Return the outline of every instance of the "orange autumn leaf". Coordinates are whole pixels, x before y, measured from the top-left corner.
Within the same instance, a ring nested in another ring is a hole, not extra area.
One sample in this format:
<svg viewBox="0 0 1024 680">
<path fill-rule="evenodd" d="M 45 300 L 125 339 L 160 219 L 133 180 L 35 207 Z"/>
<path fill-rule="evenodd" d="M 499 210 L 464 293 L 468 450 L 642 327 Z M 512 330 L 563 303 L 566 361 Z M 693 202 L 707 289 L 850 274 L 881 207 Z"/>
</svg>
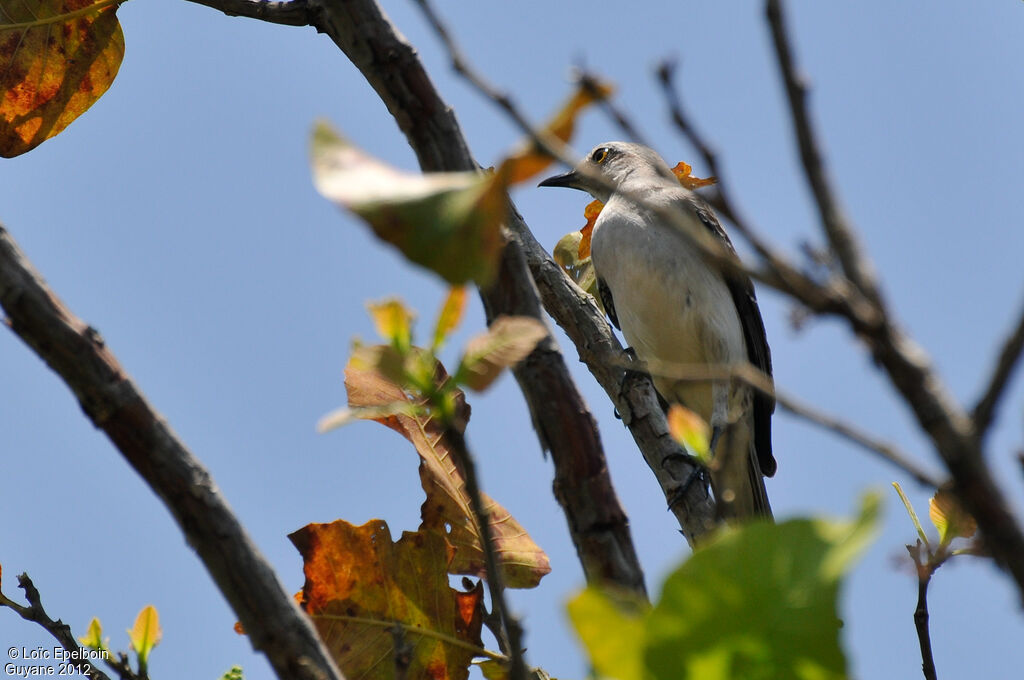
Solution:
<svg viewBox="0 0 1024 680">
<path fill-rule="evenodd" d="M 346 677 L 371 680 L 395 678 L 396 638 L 401 638 L 403 659 L 407 662 L 406 677 L 439 680 L 466 680 L 471 661 L 484 646 L 480 637 L 483 613 L 481 583 L 466 593 L 450 588 L 448 581 L 448 550 L 443 537 L 430 531 L 407 532 L 395 543 L 385 522 L 376 519 L 358 527 L 338 519 L 331 524 L 310 524 L 288 536 L 303 557 L 305 607 L 327 648 Z"/>
<path fill-rule="evenodd" d="M 580 113 L 593 103 L 610 97 L 615 88 L 608 83 L 592 82 L 588 88 L 581 83 L 572 95 L 544 127 L 543 131 L 567 143 L 574 133 L 576 120 Z M 519 149 L 501 163 L 498 173 L 510 185 L 526 181 L 538 174 L 553 162 L 549 156 L 541 151 L 533 141 L 529 139 L 520 145 Z"/>
<path fill-rule="evenodd" d="M 717 177 L 699 178 L 692 176 L 692 166 L 684 162 L 680 161 L 672 170 L 682 185 L 686 188 L 692 190 L 717 183 Z"/>
<path fill-rule="evenodd" d="M 59 133 L 103 95 L 117 74 L 124 52 L 124 37 L 116 15 L 119 0 L 41 0 L 32 3 L 21 0 L 0 0 L 0 155 L 10 158 L 24 153 Z"/>
<path fill-rule="evenodd" d="M 422 412 L 395 413 L 371 418 L 400 433 L 412 443 L 420 457 L 420 479 L 427 497 L 421 509 L 423 526 L 443 535 L 454 548 L 455 553 L 448 567 L 450 573 L 484 577 L 484 556 L 478 527 L 471 509 L 463 478 L 454 461 L 443 436 L 443 427 L 437 418 Z M 483 493 L 483 503 L 488 515 L 495 550 L 507 587 L 532 588 L 551 570 L 548 558 L 520 524 L 497 502 Z M 360 360 L 370 348 L 363 348 L 345 368 L 345 383 L 350 408 L 357 409 L 413 401 L 404 390 L 367 362 Z M 454 390 L 454 419 L 463 429 L 469 417 L 470 409 L 461 390 Z M 450 378 L 438 362 L 434 380 L 443 385 Z"/>
<path fill-rule="evenodd" d="M 603 201 L 595 200 L 585 206 L 584 215 L 586 223 L 581 229 L 581 238 L 578 249 L 578 258 L 583 259 L 590 257 L 591 253 L 591 241 L 593 229 L 599 215 L 604 206 Z"/>
</svg>

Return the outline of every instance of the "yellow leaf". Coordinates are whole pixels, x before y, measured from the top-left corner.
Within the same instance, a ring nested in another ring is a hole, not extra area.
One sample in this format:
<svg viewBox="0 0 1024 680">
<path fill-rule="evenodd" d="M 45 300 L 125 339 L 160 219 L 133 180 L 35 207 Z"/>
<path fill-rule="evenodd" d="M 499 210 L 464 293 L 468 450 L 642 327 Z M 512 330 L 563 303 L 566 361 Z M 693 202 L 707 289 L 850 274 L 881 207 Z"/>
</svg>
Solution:
<svg viewBox="0 0 1024 680">
<path fill-rule="evenodd" d="M 615 88 L 608 83 L 597 82 L 586 88 L 581 83 L 576 90 L 544 127 L 543 131 L 564 142 L 568 142 L 574 132 L 576 119 L 583 110 L 595 102 L 610 97 Z M 518 184 L 534 177 L 553 162 L 551 158 L 540 150 L 532 139 L 528 139 L 500 165 L 498 174 L 503 176 L 508 185 Z"/>
<path fill-rule="evenodd" d="M 463 315 L 467 297 L 467 292 L 465 286 L 457 286 L 451 288 L 443 304 L 436 322 L 432 347 L 435 351 L 440 348 L 448 336 L 460 323 Z"/>
<path fill-rule="evenodd" d="M 148 605 L 139 612 L 132 629 L 128 631 L 132 648 L 136 653 L 141 664 L 146 664 L 150 651 L 160 642 L 162 635 L 156 608 L 152 605 Z"/>
<path fill-rule="evenodd" d="M 672 170 L 682 185 L 686 188 L 691 190 L 706 186 L 712 185 L 717 182 L 717 178 L 713 177 L 705 178 L 698 178 L 691 175 L 692 168 L 689 164 L 680 161 Z"/>
<path fill-rule="evenodd" d="M 378 334 L 402 352 L 408 350 L 412 342 L 412 323 L 415 315 L 397 298 L 393 298 L 377 303 L 371 303 L 367 305 L 370 314 Z"/>
<path fill-rule="evenodd" d="M 970 538 L 975 534 L 977 527 L 975 520 L 963 510 L 959 502 L 950 490 L 939 489 L 929 502 L 929 515 L 932 522 L 938 532 L 941 545 L 948 545 L 954 538 Z"/>
<path fill-rule="evenodd" d="M 579 254 L 581 241 L 584 235 L 579 231 L 566 234 L 556 245 L 553 251 L 553 258 L 576 284 L 591 296 L 600 310 L 604 312 L 597 285 L 596 274 L 590 257 L 581 258 Z"/>
<path fill-rule="evenodd" d="M 106 649 L 108 640 L 104 641 L 102 638 L 102 628 L 99 619 L 95 617 L 91 619 L 85 635 L 77 639 L 83 645 L 92 649 Z"/>
<path fill-rule="evenodd" d="M 706 464 L 710 461 L 709 440 L 710 433 L 708 425 L 701 417 L 691 410 L 679 404 L 672 404 L 667 414 L 669 432 L 676 441 L 688 448 L 695 457 Z"/>
<path fill-rule="evenodd" d="M 30 2 L 23 0 L 0 0 L 0 155 L 10 158 L 25 153 L 61 131 L 100 98 L 115 78 L 124 54 L 124 37 L 115 12 L 121 0 L 41 0 Z"/>
</svg>

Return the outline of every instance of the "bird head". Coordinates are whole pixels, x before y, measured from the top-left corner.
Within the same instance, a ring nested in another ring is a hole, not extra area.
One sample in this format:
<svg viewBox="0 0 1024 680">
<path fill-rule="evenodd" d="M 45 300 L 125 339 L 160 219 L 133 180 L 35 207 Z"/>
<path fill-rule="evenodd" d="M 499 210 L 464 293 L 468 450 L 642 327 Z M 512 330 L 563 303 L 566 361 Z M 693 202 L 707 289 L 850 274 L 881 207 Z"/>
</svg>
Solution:
<svg viewBox="0 0 1024 680">
<path fill-rule="evenodd" d="M 587 192 L 600 201 L 607 202 L 613 192 L 629 180 L 649 181 L 659 179 L 676 180 L 665 161 L 654 150 L 639 144 L 623 142 L 606 142 L 595 147 L 569 172 L 545 179 L 538 185 L 544 187 L 565 187 L 577 189 Z"/>
</svg>

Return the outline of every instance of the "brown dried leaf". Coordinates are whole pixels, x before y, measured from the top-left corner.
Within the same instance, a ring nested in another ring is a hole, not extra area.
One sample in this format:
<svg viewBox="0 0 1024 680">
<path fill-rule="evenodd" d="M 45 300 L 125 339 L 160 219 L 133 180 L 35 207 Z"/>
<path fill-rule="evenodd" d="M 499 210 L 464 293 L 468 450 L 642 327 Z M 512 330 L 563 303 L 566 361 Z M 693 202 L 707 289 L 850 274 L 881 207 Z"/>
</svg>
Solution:
<svg viewBox="0 0 1024 680">
<path fill-rule="evenodd" d="M 414 446 L 420 457 L 420 478 L 427 497 L 421 511 L 424 526 L 446 536 L 456 552 L 449 566 L 449 573 L 484 577 L 483 554 L 479 533 L 464 486 L 464 478 L 457 468 L 445 442 L 441 422 L 428 414 L 399 414 L 374 419 L 406 437 Z M 485 494 L 482 499 L 489 515 L 494 544 L 507 586 L 523 588 L 535 586 L 550 569 L 547 557 L 517 521 L 501 506 Z M 345 382 L 350 406 L 359 408 L 389 405 L 403 400 L 415 403 L 400 387 L 367 365 L 354 360 L 346 367 Z M 455 420 L 463 431 L 471 410 L 462 392 L 455 389 L 454 408 Z M 438 385 L 450 379 L 438 363 L 436 378 Z"/>
<path fill-rule="evenodd" d="M 510 368 L 525 358 L 548 333 L 546 326 L 540 320 L 530 317 L 520 317 L 500 316 L 492 322 L 487 331 L 471 339 L 467 346 L 457 374 L 457 381 L 476 391 L 483 391 L 498 377 L 505 368 Z"/>
<path fill-rule="evenodd" d="M 482 589 L 480 584 L 467 593 L 449 588 L 447 572 L 449 550 L 442 536 L 432 532 L 405 532 L 399 542 L 393 542 L 386 523 L 375 519 L 359 527 L 340 520 L 327 524 L 310 524 L 288 536 L 303 556 L 306 580 L 303 590 L 305 605 L 328 649 L 346 677 L 368 680 L 390 680 L 395 677 L 395 624 L 400 624 L 406 677 L 442 680 L 465 680 L 475 649 L 481 649 Z"/>
</svg>

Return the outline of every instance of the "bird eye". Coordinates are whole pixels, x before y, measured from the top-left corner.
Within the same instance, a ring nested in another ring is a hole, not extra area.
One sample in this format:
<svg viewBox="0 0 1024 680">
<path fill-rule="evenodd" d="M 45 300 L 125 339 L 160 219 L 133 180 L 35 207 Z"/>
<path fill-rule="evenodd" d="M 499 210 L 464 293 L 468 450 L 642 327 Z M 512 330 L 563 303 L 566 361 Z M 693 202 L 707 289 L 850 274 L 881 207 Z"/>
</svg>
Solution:
<svg viewBox="0 0 1024 680">
<path fill-rule="evenodd" d="M 602 147 L 597 149 L 592 153 L 591 160 L 596 163 L 600 164 L 604 162 L 607 158 L 609 154 L 610 150 L 608 147 Z"/>
</svg>

